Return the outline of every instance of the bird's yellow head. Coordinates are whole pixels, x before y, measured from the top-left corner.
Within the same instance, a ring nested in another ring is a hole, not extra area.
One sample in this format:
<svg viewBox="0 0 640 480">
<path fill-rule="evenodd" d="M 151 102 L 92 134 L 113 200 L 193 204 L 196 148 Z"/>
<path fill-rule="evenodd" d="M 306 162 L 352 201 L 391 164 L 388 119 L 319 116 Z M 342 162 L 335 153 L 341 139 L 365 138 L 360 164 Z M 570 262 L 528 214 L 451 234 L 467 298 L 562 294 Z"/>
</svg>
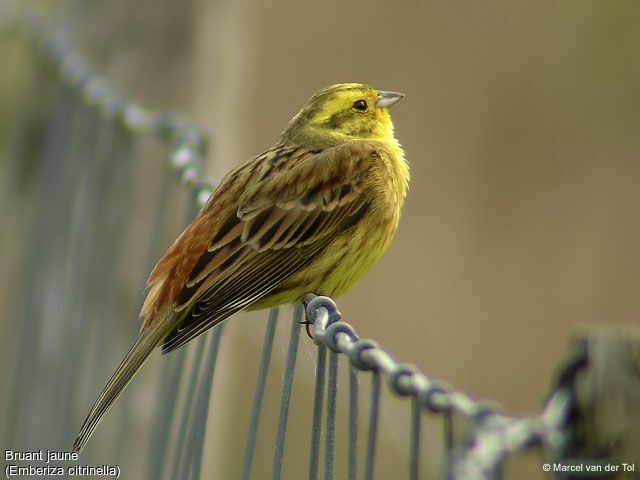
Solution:
<svg viewBox="0 0 640 480">
<path fill-rule="evenodd" d="M 393 132 L 393 125 L 387 108 L 402 98 L 404 94 L 393 92 L 379 91 L 367 85 L 355 83 L 333 85 L 317 92 L 289 123 L 282 135 L 283 141 L 311 148 L 318 148 L 332 146 L 353 140 L 364 140 L 385 142 L 394 141 Z"/>
</svg>

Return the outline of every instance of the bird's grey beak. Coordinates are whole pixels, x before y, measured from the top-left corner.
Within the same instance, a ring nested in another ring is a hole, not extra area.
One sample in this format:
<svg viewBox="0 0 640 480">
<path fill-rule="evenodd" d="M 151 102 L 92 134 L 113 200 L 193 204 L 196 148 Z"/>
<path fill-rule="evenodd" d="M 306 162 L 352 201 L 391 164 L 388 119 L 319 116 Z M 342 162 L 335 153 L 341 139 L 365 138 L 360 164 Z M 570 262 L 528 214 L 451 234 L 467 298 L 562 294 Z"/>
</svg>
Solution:
<svg viewBox="0 0 640 480">
<path fill-rule="evenodd" d="M 388 91 L 378 91 L 378 97 L 375 106 L 385 108 L 390 106 L 394 104 L 405 96 L 403 93 L 394 92 Z"/>
</svg>

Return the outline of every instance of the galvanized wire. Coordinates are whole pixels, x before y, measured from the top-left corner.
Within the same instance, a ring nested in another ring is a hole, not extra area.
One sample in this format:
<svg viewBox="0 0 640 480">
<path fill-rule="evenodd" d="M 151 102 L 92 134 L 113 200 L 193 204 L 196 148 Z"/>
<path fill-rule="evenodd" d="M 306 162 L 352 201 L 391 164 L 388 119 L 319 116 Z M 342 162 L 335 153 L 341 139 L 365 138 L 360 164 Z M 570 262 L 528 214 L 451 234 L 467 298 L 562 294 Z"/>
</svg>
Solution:
<svg viewBox="0 0 640 480">
<path fill-rule="evenodd" d="M 61 181 L 65 158 L 61 152 L 65 147 L 68 136 L 71 109 L 67 97 L 69 93 L 65 88 L 59 88 L 55 93 L 53 105 L 50 111 L 42 147 L 39 153 L 41 167 L 38 182 L 38 194 L 41 200 L 33 222 L 30 245 L 26 248 L 29 254 L 25 256 L 25 278 L 30 280 L 31 288 L 36 291 L 43 290 L 46 279 L 38 273 L 44 269 L 52 269 L 50 249 L 57 247 L 57 237 L 51 238 L 48 234 L 56 224 L 60 211 L 56 209 L 56 205 L 64 205 L 60 193 L 55 187 L 56 180 Z M 16 359 L 9 386 L 10 397 L 7 407 L 7 417 L 6 436 L 14 441 L 17 446 L 24 445 L 25 437 L 30 430 L 31 416 L 24 416 L 30 411 L 27 407 L 35 400 L 28 392 L 31 387 L 29 376 L 35 376 L 38 366 L 38 357 L 36 347 L 41 342 L 42 328 L 40 320 L 43 314 L 43 298 L 32 299 L 27 291 L 23 290 L 19 292 L 16 324 L 18 329 L 17 340 Z"/>
<path fill-rule="evenodd" d="M 191 415 L 184 465 L 190 464 L 187 476 L 187 471 L 183 471 L 184 474 L 180 478 L 196 480 L 200 478 L 203 451 L 209 407 L 209 403 L 221 336 L 224 328 L 224 323 L 208 333 L 209 338 L 204 367 L 202 371 L 197 394 Z"/>
<path fill-rule="evenodd" d="M 250 419 L 244 458 L 243 463 L 242 480 L 249 480 L 251 477 L 256 442 L 258 437 L 258 427 L 262 406 L 268 371 L 271 358 L 273 344 L 278 317 L 279 309 L 275 308 L 270 310 L 268 323 L 266 329 L 261 358 L 257 378 L 253 405 Z"/>
<path fill-rule="evenodd" d="M 322 421 L 322 416 L 324 397 L 325 376 L 326 368 L 326 354 L 327 350 L 324 345 L 317 345 L 316 363 L 313 407 L 311 437 L 309 459 L 309 469 L 308 476 L 309 480 L 317 480 L 319 464 Z"/>
<path fill-rule="evenodd" d="M 181 377 L 184 375 L 186 349 L 182 349 L 167 358 L 169 374 L 162 377 L 159 387 L 157 397 L 160 401 L 156 407 L 156 420 L 151 431 L 150 442 L 150 452 L 148 456 L 147 479 L 152 480 L 161 478 L 168 463 L 167 452 L 169 445 L 169 434 L 172 424 L 167 420 L 173 418 L 177 404 Z M 187 208 L 185 219 L 187 224 L 191 222 L 196 213 L 195 203 L 192 199 Z M 163 182 L 162 191 L 169 187 L 169 169 L 166 169 Z M 160 215 L 156 215 L 152 229 L 158 232 L 161 219 Z M 149 249 L 159 250 L 159 246 L 151 236 Z M 158 210 L 164 211 L 167 203 L 160 199 Z M 148 256 L 147 266 L 154 260 Z M 195 388 L 196 377 L 193 381 L 193 388 Z"/>
<path fill-rule="evenodd" d="M 83 57 L 74 52 L 68 40 L 61 31 L 54 28 L 51 23 L 39 15 L 17 8 L 14 15 L 27 32 L 27 36 L 38 49 L 60 83 L 76 96 L 85 107 L 96 112 L 99 116 L 110 120 L 135 134 L 153 134 L 171 144 L 170 165 L 183 184 L 193 190 L 197 205 L 202 207 L 214 189 L 214 184 L 203 178 L 204 159 L 208 148 L 209 136 L 201 126 L 186 120 L 170 112 L 154 112 L 120 92 L 105 78 L 98 74 Z"/>
<path fill-rule="evenodd" d="M 325 435 L 325 457 L 324 474 L 325 480 L 329 480 L 333 479 L 333 470 L 335 443 L 336 409 L 338 381 L 337 382 L 338 370 L 338 362 L 339 358 L 337 353 L 333 351 L 329 353 L 329 367 L 327 391 L 327 411 Z"/>
<path fill-rule="evenodd" d="M 192 361 L 191 366 L 184 404 L 178 423 L 179 427 L 175 443 L 176 454 L 173 460 L 173 464 L 169 478 L 189 478 L 181 475 L 189 471 L 190 465 L 190 455 L 186 452 L 187 446 L 187 439 L 194 400 L 196 393 L 206 346 L 205 337 L 197 339 L 196 348 Z"/>
<path fill-rule="evenodd" d="M 354 480 L 357 478 L 358 442 L 358 385 L 357 371 L 350 363 L 349 368 L 349 387 L 348 438 L 348 476 L 349 480 Z"/>
<path fill-rule="evenodd" d="M 419 467 L 419 458 L 421 434 L 421 412 L 419 403 L 415 396 L 413 397 L 411 403 L 410 437 L 409 458 L 409 475 L 410 479 L 418 479 L 420 470 Z"/>
<path fill-rule="evenodd" d="M 280 480 L 282 473 L 284 451 L 290 401 L 292 392 L 293 376 L 295 368 L 299 339 L 300 322 L 302 321 L 302 305 L 295 306 L 286 361 L 280 405 L 279 417 L 275 444 L 272 475 L 272 480 Z"/>
<path fill-rule="evenodd" d="M 456 413 L 472 423 L 474 437 L 468 448 L 461 448 L 461 452 L 446 469 L 446 476 L 457 479 L 481 479 L 498 478 L 502 460 L 509 454 L 537 444 L 543 444 L 557 449 L 564 440 L 563 430 L 570 408 L 570 397 L 561 390 L 557 391 L 539 416 L 528 418 L 516 418 L 503 414 L 491 403 L 474 401 L 464 394 L 453 390 L 446 383 L 430 380 L 413 365 L 397 363 L 373 341 L 360 339 L 350 325 L 343 322 L 335 304 L 330 298 L 309 294 L 306 299 L 308 320 L 314 324 L 312 329 L 314 341 L 320 348 L 325 346 L 333 352 L 346 354 L 355 368 L 365 371 L 373 371 L 369 419 L 369 434 L 365 467 L 365 478 L 369 479 L 373 477 L 377 423 L 379 413 L 380 383 L 382 374 L 387 378 L 390 390 L 398 395 L 412 397 L 414 405 L 410 461 L 412 475 L 417 475 L 417 451 L 419 447 L 419 411 L 445 415 L 445 434 L 446 456 L 452 457 L 454 449 L 450 413 Z"/>
<path fill-rule="evenodd" d="M 379 371 L 375 370 L 372 373 L 372 380 L 369 411 L 369 420 L 365 462 L 365 471 L 364 478 L 367 480 L 373 479 L 374 471 L 374 466 L 378 428 L 378 423 L 380 407 L 381 376 Z"/>
<path fill-rule="evenodd" d="M 158 397 L 160 402 L 156 409 L 155 419 L 151 430 L 150 441 L 150 452 L 148 456 L 147 477 L 150 480 L 156 480 L 161 478 L 168 462 L 169 435 L 171 423 L 168 419 L 174 418 L 176 410 L 180 381 L 184 373 L 186 349 L 182 349 L 174 355 L 172 363 L 169 367 L 169 374 L 162 378 L 159 387 Z"/>
</svg>

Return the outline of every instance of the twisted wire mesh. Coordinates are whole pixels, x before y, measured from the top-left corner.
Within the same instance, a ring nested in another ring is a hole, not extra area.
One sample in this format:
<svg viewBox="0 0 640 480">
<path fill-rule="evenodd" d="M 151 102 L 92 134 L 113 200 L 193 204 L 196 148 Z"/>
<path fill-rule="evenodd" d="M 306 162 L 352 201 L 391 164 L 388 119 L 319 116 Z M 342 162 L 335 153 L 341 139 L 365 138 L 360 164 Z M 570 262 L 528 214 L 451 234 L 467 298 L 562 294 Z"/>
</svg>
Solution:
<svg viewBox="0 0 640 480">
<path fill-rule="evenodd" d="M 319 349 L 329 348 L 333 354 L 341 353 L 347 356 L 354 368 L 364 371 L 373 371 L 374 377 L 365 478 L 372 478 L 378 411 L 378 391 L 381 373 L 387 378 L 389 389 L 398 395 L 412 397 L 411 426 L 409 456 L 410 478 L 418 478 L 418 473 L 421 413 L 427 411 L 444 416 L 446 434 L 444 471 L 446 478 L 467 479 L 498 478 L 501 464 L 506 456 L 535 445 L 543 445 L 548 449 L 559 450 L 565 441 L 564 430 L 571 405 L 568 391 L 559 390 L 552 396 L 540 414 L 529 418 L 516 418 L 500 412 L 498 407 L 486 402 L 477 402 L 460 392 L 455 391 L 444 382 L 430 380 L 413 365 L 397 363 L 373 341 L 359 338 L 351 326 L 340 320 L 340 315 L 334 302 L 329 298 L 309 294 L 307 298 L 307 316 L 313 324 L 313 338 Z M 461 452 L 454 452 L 454 444 L 448 417 L 453 412 L 473 423 L 473 441 L 468 448 L 461 448 Z M 334 399 L 336 384 L 329 382 L 327 397 Z M 332 431 L 327 418 L 327 434 Z"/>
</svg>

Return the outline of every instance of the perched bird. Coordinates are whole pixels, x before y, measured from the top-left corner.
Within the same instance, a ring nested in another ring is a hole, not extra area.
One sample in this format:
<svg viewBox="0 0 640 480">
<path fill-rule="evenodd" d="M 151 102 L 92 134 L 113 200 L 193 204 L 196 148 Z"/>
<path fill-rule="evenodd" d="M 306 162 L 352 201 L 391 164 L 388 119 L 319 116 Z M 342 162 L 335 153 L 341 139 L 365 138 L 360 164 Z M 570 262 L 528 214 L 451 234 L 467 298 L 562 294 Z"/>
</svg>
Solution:
<svg viewBox="0 0 640 480">
<path fill-rule="evenodd" d="M 376 90 L 363 84 L 350 83 L 333 85 L 317 92 L 289 123 L 274 147 L 228 173 L 198 215 L 170 247 L 151 272 L 147 283 L 148 293 L 140 313 L 143 320 L 138 339 L 101 392 L 81 428 L 73 447 L 75 452 L 82 449 L 102 418 L 154 349 L 161 344 L 163 354 L 174 350 L 242 309 L 252 310 L 300 302 L 309 292 L 336 297 L 348 290 L 383 254 L 395 233 L 408 185 L 409 173 L 402 149 L 396 139 L 388 108 L 402 98 L 404 94 Z"/>
</svg>

